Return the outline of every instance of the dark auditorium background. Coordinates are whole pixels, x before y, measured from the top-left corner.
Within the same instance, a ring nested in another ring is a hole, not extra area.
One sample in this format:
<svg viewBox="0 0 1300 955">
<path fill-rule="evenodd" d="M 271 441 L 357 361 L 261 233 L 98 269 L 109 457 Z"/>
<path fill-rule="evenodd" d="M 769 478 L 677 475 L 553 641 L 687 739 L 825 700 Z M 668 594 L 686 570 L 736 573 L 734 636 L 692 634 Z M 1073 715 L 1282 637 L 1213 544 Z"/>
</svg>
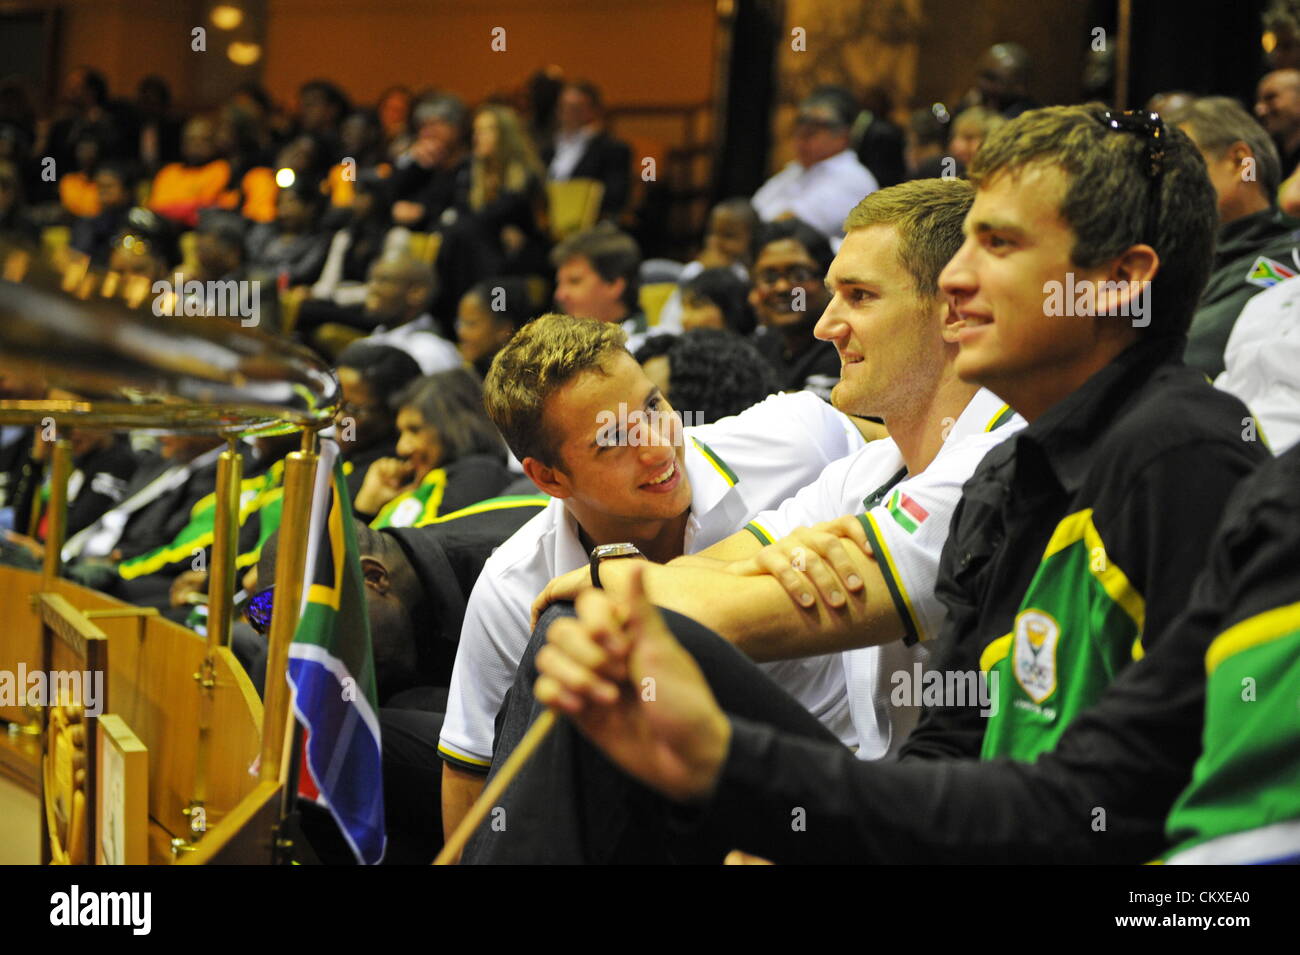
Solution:
<svg viewBox="0 0 1300 955">
<path fill-rule="evenodd" d="M 521 88 L 533 72 L 550 64 L 598 83 L 605 95 L 611 132 L 631 144 L 635 157 L 655 156 L 671 200 L 659 210 L 674 217 L 642 238 L 674 244 L 698 233 L 710 203 L 728 195 L 751 194 L 788 156 L 783 135 L 799 98 L 821 82 L 846 82 L 859 90 L 880 82 L 891 87 L 899 120 L 911 106 L 955 102 L 972 86 L 978 55 L 996 41 L 1018 41 L 1034 59 L 1033 98 L 1042 103 L 1082 100 L 1089 31 L 1101 26 L 1112 44 L 1121 7 L 1130 7 L 1129 102 L 1132 107 L 1163 88 L 1232 95 L 1249 101 L 1263 64 L 1258 27 L 1265 0 L 982 0 L 871 0 L 648 0 L 634 4 L 578 0 L 240 0 L 243 21 L 196 55 L 183 40 L 194 25 L 207 24 L 219 0 L 13 0 L 0 5 L 0 61 L 52 103 L 64 72 L 88 64 L 103 72 L 114 95 L 126 95 L 145 75 L 160 74 L 171 86 L 175 106 L 184 112 L 213 107 L 242 82 L 259 82 L 281 104 L 292 104 L 300 83 L 322 76 L 336 83 L 357 103 L 372 102 L 393 83 L 453 90 L 470 103 Z M 229 41 L 258 46 L 256 61 L 236 66 L 223 51 Z M 791 30 L 801 26 L 812 36 L 809 54 L 791 50 Z M 506 26 L 506 50 L 493 51 L 491 30 Z"/>
</svg>

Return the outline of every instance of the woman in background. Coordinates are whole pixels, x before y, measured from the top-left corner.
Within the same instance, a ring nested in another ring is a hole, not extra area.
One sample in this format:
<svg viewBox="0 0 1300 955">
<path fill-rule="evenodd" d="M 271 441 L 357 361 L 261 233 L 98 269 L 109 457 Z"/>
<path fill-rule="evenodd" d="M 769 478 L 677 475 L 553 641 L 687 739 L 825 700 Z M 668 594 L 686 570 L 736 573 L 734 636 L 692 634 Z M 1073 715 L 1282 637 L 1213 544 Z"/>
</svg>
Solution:
<svg viewBox="0 0 1300 955">
<path fill-rule="evenodd" d="M 499 494 L 514 477 L 507 471 L 505 446 L 483 408 L 481 381 L 467 369 L 453 369 L 413 381 L 395 397 L 393 404 L 397 411 L 397 457 L 379 459 L 370 466 L 354 505 L 356 515 L 376 528 L 418 526 L 442 515 Z"/>
</svg>

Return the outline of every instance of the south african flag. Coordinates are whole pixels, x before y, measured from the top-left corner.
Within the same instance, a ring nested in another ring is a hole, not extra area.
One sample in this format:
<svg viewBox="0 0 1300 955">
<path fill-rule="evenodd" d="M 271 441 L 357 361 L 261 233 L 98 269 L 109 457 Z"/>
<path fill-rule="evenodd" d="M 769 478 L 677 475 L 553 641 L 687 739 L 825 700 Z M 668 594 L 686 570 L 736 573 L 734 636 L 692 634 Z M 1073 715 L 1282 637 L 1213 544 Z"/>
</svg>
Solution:
<svg viewBox="0 0 1300 955">
<path fill-rule="evenodd" d="M 928 512 L 918 503 L 906 494 L 896 489 L 889 499 L 886 506 L 890 514 L 899 525 L 910 534 L 915 532 L 918 528 L 929 516 Z"/>
<path fill-rule="evenodd" d="M 322 441 L 307 539 L 307 554 L 301 615 L 289 653 L 288 678 L 293 688 L 294 711 L 307 730 L 305 760 L 310 778 L 356 856 L 366 865 L 380 862 L 386 846 L 377 697 L 365 591 L 351 509 L 335 442 Z"/>
</svg>

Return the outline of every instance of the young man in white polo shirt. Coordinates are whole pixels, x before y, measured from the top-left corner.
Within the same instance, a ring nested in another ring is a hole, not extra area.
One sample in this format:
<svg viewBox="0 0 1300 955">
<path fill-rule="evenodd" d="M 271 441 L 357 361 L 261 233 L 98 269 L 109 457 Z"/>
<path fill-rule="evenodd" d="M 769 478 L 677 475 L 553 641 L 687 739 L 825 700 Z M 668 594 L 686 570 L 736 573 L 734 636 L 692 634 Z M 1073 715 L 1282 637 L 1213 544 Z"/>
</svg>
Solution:
<svg viewBox="0 0 1300 955">
<path fill-rule="evenodd" d="M 920 693 L 896 693 L 900 680 L 915 682 L 927 654 L 918 642 L 936 635 L 946 612 L 934 592 L 939 560 L 963 486 L 988 450 L 1025 425 L 1002 401 L 984 389 L 962 382 L 954 371 L 959 323 L 938 289 L 938 275 L 962 242 L 962 223 L 973 200 L 973 187 L 961 180 L 918 180 L 877 192 L 863 200 L 846 219 L 847 237 L 827 276 L 834 296 L 815 332 L 838 347 L 844 370 L 831 398 L 842 411 L 882 416 L 891 436 L 827 466 L 818 479 L 716 546 L 664 566 L 631 559 L 602 564 L 601 582 L 618 589 L 639 565 L 650 601 L 707 626 L 759 662 L 839 652 L 846 678 L 859 758 L 876 759 L 894 755 L 919 715 Z M 482 830 L 470 848 L 472 861 L 621 861 L 582 827 L 584 814 L 566 816 L 575 783 L 599 768 L 582 764 L 574 770 L 523 776 L 502 800 L 512 821 L 509 835 Z M 756 674 L 745 674 L 741 659 L 723 681 L 744 696 L 737 704 L 759 708 L 778 690 Z M 591 582 L 575 574 L 553 581 L 535 604 L 578 596 Z M 521 668 L 507 723 L 517 727 L 514 710 L 525 701 L 527 676 Z"/>
<path fill-rule="evenodd" d="M 624 333 L 617 325 L 555 315 L 541 317 L 523 328 L 494 361 L 485 382 L 485 406 L 535 485 L 553 498 L 551 505 L 502 545 L 486 563 L 467 606 L 439 748 L 442 759 L 444 828 L 455 824 L 476 796 L 492 758 L 495 720 L 530 636 L 530 604 L 553 577 L 576 569 L 587 575 L 594 547 L 629 544 L 645 557 L 663 562 L 717 543 L 815 478 L 828 464 L 863 448 L 870 422 L 857 423 L 809 393 L 773 396 L 739 415 L 709 425 L 681 428 L 679 419 L 624 347 Z M 781 662 L 768 673 L 840 738 L 853 740 L 842 670 L 833 657 Z"/>
</svg>

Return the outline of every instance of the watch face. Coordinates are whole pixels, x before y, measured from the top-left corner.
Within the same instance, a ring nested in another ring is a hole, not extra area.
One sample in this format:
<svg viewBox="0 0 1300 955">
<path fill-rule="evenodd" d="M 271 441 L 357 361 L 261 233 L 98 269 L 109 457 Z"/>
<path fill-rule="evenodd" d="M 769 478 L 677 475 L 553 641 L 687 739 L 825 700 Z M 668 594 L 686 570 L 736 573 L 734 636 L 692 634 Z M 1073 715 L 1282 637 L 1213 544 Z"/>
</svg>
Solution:
<svg viewBox="0 0 1300 955">
<path fill-rule="evenodd" d="M 632 543 L 615 543 L 611 544 L 599 545 L 592 550 L 592 558 L 598 560 L 612 558 L 640 556 L 639 550 Z"/>
</svg>

